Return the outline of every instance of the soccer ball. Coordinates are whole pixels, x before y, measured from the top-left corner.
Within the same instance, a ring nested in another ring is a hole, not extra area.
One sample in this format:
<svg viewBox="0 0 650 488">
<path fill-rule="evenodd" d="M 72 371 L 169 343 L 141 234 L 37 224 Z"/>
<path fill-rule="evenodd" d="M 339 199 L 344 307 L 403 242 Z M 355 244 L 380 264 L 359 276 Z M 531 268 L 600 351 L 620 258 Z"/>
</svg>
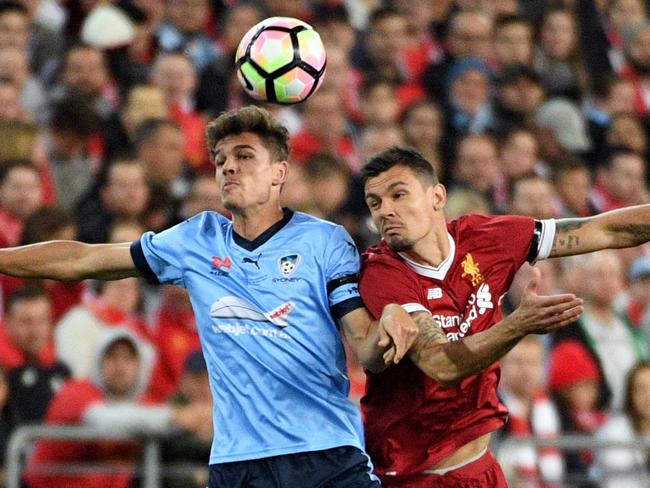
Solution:
<svg viewBox="0 0 650 488">
<path fill-rule="evenodd" d="M 250 29 L 240 41 L 235 58 L 237 75 L 246 92 L 254 99 L 279 104 L 294 104 L 305 100 L 321 86 L 326 66 L 326 53 L 319 35 L 310 25 L 298 19 L 286 17 L 272 17 L 262 21 Z"/>
</svg>

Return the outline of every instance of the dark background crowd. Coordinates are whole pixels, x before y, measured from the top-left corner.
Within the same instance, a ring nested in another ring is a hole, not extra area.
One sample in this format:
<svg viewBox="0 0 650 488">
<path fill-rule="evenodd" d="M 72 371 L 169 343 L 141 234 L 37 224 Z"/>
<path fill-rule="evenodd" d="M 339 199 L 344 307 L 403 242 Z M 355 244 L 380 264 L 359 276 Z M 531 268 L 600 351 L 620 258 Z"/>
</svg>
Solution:
<svg viewBox="0 0 650 488">
<path fill-rule="evenodd" d="M 414 146 L 430 161 L 448 190 L 447 215 L 513 213 L 542 219 L 583 216 L 650 201 L 650 20 L 646 0 L 262 0 L 258 1 L 214 0 L 22 0 L 0 2 L 0 247 L 30 244 L 53 239 L 79 239 L 89 243 L 133 241 L 146 230 L 160 231 L 202 210 L 224 211 L 205 145 L 205 123 L 223 111 L 250 103 L 234 74 L 234 53 L 243 34 L 258 21 L 273 15 L 297 17 L 311 23 L 322 36 L 329 58 L 324 84 L 307 102 L 295 106 L 267 106 L 291 131 L 292 167 L 283 195 L 287 206 L 344 224 L 361 248 L 377 241 L 356 177 L 365 159 L 392 145 Z M 211 399 L 191 306 L 184 291 L 173 287 L 151 288 L 136 278 L 112 282 L 33 282 L 1 276 L 0 285 L 0 447 L 18 425 L 40 423 L 143 429 L 172 436 L 162 450 L 167 463 L 191 459 L 206 464 L 211 437 Z M 633 440 L 650 434 L 650 251 L 647 247 L 539 263 L 542 293 L 570 290 L 585 299 L 585 314 L 579 323 L 549 338 L 529 337 L 502 360 L 501 397 L 511 411 L 509 425 L 499 434 L 499 458 L 515 486 L 635 486 L 617 474 L 648 475 L 650 453 L 640 448 L 598 451 L 508 446 L 508 440 L 582 433 L 606 440 Z M 80 447 L 38 444 L 26 467 L 28 486 L 71 486 L 67 477 L 39 478 L 50 452 L 66 452 L 69 460 L 133 465 L 141 453 L 137 444 L 102 442 Z M 137 473 L 87 474 L 80 486 L 127 486 L 138 481 Z M 528 265 L 521 270 L 502 306 L 512 311 L 532 273 Z M 363 392 L 364 372 L 350 360 L 351 394 L 357 401 Z M 205 486 L 202 471 L 167 480 L 168 486 Z M 116 415 L 115 398 L 127 403 L 129 415 Z"/>
</svg>

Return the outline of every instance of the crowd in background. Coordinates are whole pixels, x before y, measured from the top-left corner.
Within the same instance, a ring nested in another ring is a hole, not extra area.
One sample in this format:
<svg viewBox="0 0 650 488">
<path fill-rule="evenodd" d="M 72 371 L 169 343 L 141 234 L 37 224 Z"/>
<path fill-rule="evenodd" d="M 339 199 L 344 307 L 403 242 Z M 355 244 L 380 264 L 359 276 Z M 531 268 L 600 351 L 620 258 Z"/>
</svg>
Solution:
<svg viewBox="0 0 650 488">
<path fill-rule="evenodd" d="M 243 34 L 258 21 L 272 15 L 296 17 L 311 23 L 323 38 L 328 58 L 324 84 L 307 102 L 294 106 L 267 106 L 291 130 L 291 172 L 282 193 L 286 206 L 342 223 L 362 248 L 377 241 L 356 176 L 366 158 L 392 145 L 412 145 L 431 162 L 448 191 L 446 215 L 513 213 L 545 219 L 588 215 L 650 201 L 648 157 L 650 153 L 650 17 L 646 0 L 119 0 L 0 0 L 0 247 L 77 238 L 89 243 L 134 241 L 146 230 L 160 231 L 205 209 L 226 214 L 205 145 L 205 123 L 223 111 L 250 103 L 235 76 L 234 53 Z M 2 276 L 0 280 L 0 446 L 4 447 L 13 428 L 30 423 L 86 425 L 175 433 L 164 449 L 165 460 L 192 459 L 207 463 L 211 433 L 211 399 L 191 306 L 183 290 L 171 287 L 152 288 L 135 278 L 112 282 L 33 282 Z M 632 440 L 650 434 L 650 249 L 642 248 L 536 263 L 542 274 L 541 292 L 571 291 L 585 300 L 585 313 L 578 323 L 549 338 L 528 337 L 502 360 L 501 396 L 511 418 L 500 439 L 580 433 L 613 440 Z M 520 486 L 597 486 L 593 480 L 610 479 L 603 486 L 633 486 L 627 477 L 650 472 L 650 451 L 623 449 L 565 451 L 522 447 L 499 452 L 506 474 L 527 481 Z M 132 443 L 55 444 L 40 442 L 30 457 L 26 469 L 27 486 L 128 486 L 137 475 L 93 473 L 74 478 L 46 473 L 45 464 L 72 461 L 127 463 L 137 461 L 140 447 Z M 522 268 L 502 305 L 506 311 L 514 309 L 531 275 L 531 266 Z M 351 394 L 357 401 L 363 393 L 364 372 L 350 359 Z M 200 476 L 167 481 L 178 486 L 206 485 Z"/>
</svg>

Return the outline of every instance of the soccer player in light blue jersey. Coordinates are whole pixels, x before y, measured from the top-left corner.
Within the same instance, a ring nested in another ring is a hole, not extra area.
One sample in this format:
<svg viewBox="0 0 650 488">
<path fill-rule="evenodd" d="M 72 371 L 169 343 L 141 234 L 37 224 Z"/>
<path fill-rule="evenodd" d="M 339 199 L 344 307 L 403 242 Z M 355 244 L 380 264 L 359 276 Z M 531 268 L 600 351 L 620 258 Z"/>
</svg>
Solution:
<svg viewBox="0 0 650 488">
<path fill-rule="evenodd" d="M 373 487 L 380 486 L 365 452 L 360 412 L 348 398 L 349 384 L 339 326 L 364 367 L 376 371 L 403 357 L 418 333 L 409 315 L 399 305 L 388 305 L 379 321 L 374 321 L 360 299 L 357 283 L 360 258 L 353 241 L 343 227 L 280 206 L 280 193 L 288 172 L 288 132 L 264 110 L 253 106 L 222 114 L 209 126 L 208 139 L 224 206 L 232 213 L 232 221 L 214 212 L 204 212 L 159 234 L 146 233 L 135 243 L 89 245 L 70 241 L 56 241 L 0 251 L 0 271 L 17 276 L 74 280 L 87 278 L 119 279 L 140 274 L 153 283 L 170 283 L 187 288 L 193 305 L 214 399 L 214 438 L 210 459 L 210 488 Z"/>
</svg>

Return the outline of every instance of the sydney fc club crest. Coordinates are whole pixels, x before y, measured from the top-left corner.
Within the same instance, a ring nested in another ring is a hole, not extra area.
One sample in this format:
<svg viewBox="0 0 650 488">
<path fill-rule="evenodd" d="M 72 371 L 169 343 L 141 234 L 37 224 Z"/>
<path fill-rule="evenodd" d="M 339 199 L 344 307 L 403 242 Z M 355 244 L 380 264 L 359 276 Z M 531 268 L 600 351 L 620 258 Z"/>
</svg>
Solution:
<svg viewBox="0 0 650 488">
<path fill-rule="evenodd" d="M 288 277 L 294 273 L 297 269 L 299 265 L 302 257 L 298 254 L 292 254 L 280 258 L 278 263 L 280 270 L 283 275 Z"/>
</svg>

